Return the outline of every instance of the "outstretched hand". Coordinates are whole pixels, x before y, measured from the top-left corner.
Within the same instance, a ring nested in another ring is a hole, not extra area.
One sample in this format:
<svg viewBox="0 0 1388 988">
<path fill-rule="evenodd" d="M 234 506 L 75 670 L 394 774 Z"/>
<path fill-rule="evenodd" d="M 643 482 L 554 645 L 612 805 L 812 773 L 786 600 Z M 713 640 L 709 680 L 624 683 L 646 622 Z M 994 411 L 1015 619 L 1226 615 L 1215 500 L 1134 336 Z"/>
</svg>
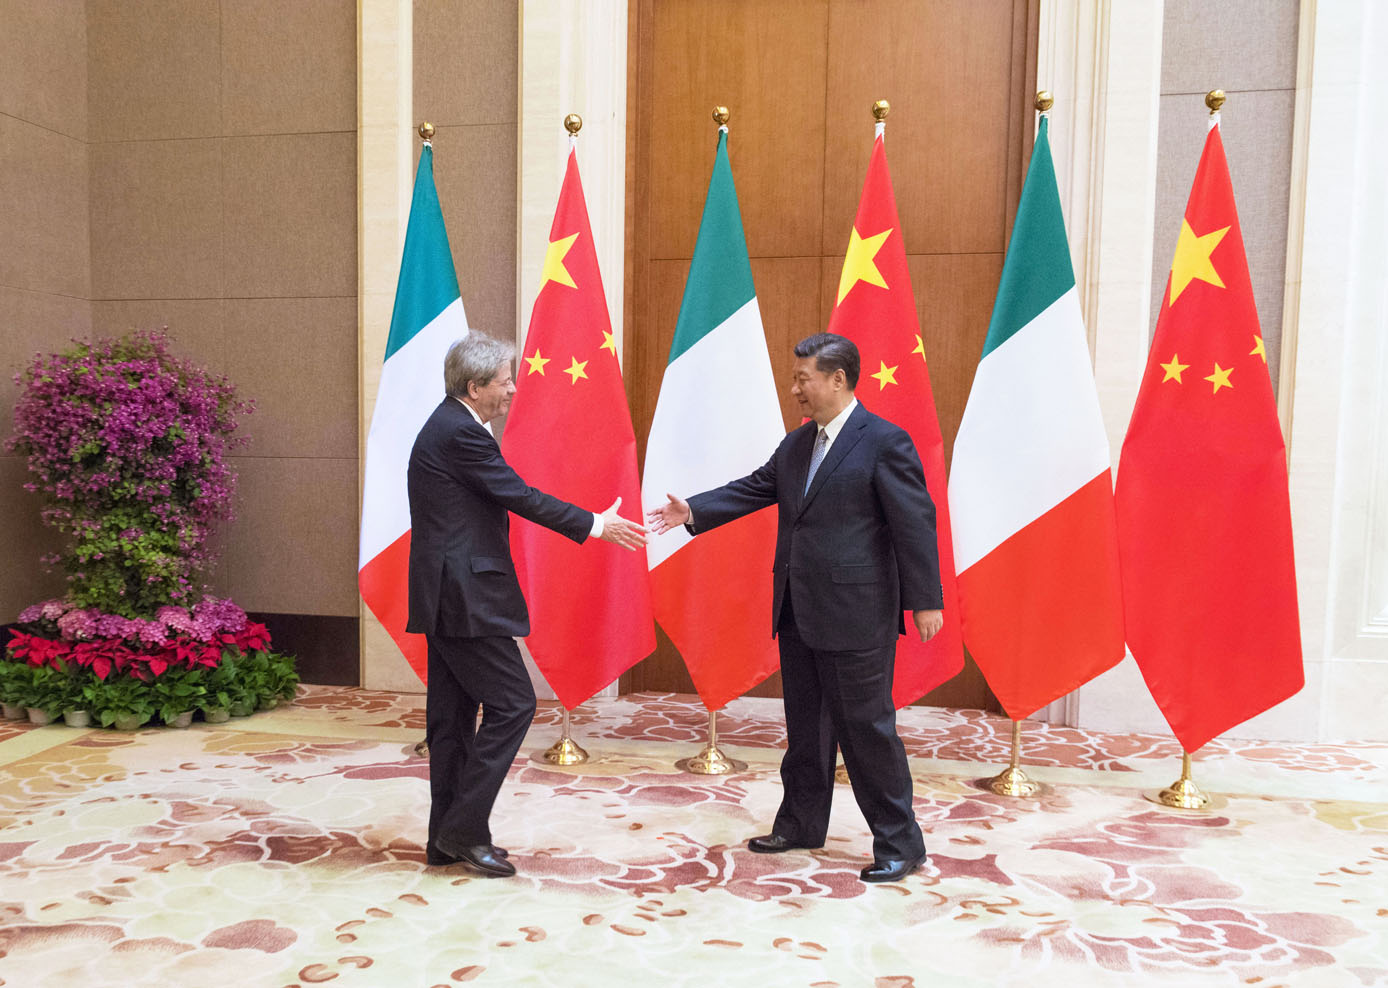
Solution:
<svg viewBox="0 0 1388 988">
<path fill-rule="evenodd" d="M 688 522 L 691 516 L 690 509 L 688 503 L 674 495 L 667 493 L 668 503 L 658 508 L 648 510 L 646 518 L 648 528 L 654 534 L 658 535 Z"/>
<path fill-rule="evenodd" d="M 632 550 L 645 545 L 647 540 L 645 534 L 646 530 L 641 524 L 624 518 L 616 513 L 623 499 L 619 496 L 608 509 L 602 513 L 603 525 L 602 540 Z"/>
</svg>

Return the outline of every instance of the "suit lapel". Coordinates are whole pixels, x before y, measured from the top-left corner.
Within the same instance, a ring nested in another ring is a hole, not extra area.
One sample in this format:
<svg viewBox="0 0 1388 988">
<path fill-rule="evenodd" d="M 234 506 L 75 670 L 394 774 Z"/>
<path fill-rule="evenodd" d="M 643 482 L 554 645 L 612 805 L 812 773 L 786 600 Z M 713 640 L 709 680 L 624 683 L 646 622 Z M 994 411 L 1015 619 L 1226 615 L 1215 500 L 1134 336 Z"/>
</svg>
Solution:
<svg viewBox="0 0 1388 988">
<path fill-rule="evenodd" d="M 852 412 L 827 452 L 801 502 L 800 513 L 804 511 L 826 483 L 828 477 L 862 437 L 862 431 L 867 423 L 867 414 L 861 403 Z M 804 478 L 808 473 L 808 453 L 805 457 L 805 468 L 800 473 L 802 490 L 804 485 Z"/>
</svg>

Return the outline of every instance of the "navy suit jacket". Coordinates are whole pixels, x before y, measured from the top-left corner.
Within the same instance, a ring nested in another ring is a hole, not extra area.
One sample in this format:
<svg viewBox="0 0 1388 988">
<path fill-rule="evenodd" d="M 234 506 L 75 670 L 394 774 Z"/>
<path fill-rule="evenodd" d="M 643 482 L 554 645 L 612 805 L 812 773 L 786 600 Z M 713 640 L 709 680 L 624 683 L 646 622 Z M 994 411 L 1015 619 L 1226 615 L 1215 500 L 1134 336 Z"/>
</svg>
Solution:
<svg viewBox="0 0 1388 988">
<path fill-rule="evenodd" d="M 787 592 L 791 593 L 797 631 L 809 647 L 837 652 L 890 645 L 905 628 L 903 610 L 941 609 L 943 604 L 936 539 L 934 506 L 926 487 L 922 467 L 909 433 L 858 405 L 847 419 L 820 466 L 808 491 L 804 492 L 811 450 L 819 426 L 810 421 L 788 434 L 765 465 L 746 477 L 689 499 L 694 531 L 703 532 L 775 503 L 780 515 L 773 571 L 774 586 L 772 632 L 774 637 Z"/>
<path fill-rule="evenodd" d="M 526 636 L 530 631 L 528 612 L 517 578 L 509 544 L 509 511 L 581 543 L 593 530 L 593 513 L 528 486 L 505 461 L 495 439 L 458 400 L 446 397 L 431 415 L 415 440 L 408 465 L 408 491 L 411 520 L 408 631 L 450 637 Z"/>
</svg>

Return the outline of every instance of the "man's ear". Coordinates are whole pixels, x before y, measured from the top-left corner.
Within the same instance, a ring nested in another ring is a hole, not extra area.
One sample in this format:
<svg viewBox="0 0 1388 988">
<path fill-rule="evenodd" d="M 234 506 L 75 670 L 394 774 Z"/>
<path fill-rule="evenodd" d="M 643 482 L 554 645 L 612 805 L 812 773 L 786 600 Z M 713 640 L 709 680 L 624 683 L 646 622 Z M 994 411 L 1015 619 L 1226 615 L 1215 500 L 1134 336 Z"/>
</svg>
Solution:
<svg viewBox="0 0 1388 988">
<path fill-rule="evenodd" d="M 832 379 L 836 389 L 847 388 L 846 374 L 843 368 L 836 368 Z"/>
</svg>

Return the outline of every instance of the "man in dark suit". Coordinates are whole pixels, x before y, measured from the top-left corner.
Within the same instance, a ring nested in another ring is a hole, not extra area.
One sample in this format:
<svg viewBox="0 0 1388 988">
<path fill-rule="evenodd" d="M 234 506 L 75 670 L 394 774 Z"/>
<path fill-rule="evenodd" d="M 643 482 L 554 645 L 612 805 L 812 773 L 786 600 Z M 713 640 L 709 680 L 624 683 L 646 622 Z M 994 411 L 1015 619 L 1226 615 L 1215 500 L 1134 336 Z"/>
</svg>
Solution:
<svg viewBox="0 0 1388 988">
<path fill-rule="evenodd" d="M 530 634 L 527 608 L 515 572 L 509 544 L 509 511 L 581 543 L 591 535 L 631 549 L 645 543 L 643 526 L 617 516 L 620 498 L 601 516 L 530 487 L 507 465 L 486 423 L 507 410 L 515 391 L 511 362 L 514 348 L 474 331 L 449 349 L 443 370 L 447 395 L 420 430 L 409 459 L 408 488 L 411 522 L 408 631 L 426 634 L 428 646 L 427 720 L 431 797 L 427 858 L 430 864 L 468 863 L 484 875 L 502 877 L 516 873 L 504 849 L 492 845 L 488 815 L 534 715 L 535 695 L 514 637 Z"/>
<path fill-rule="evenodd" d="M 905 629 L 903 611 L 911 609 L 916 630 L 924 641 L 938 632 L 944 620 L 933 506 L 913 442 L 907 432 L 867 411 L 854 397 L 861 362 L 855 345 L 844 337 L 821 332 L 796 344 L 792 392 L 811 421 L 790 433 L 765 465 L 746 477 L 684 501 L 670 493 L 669 503 L 647 513 L 650 530 L 657 534 L 683 523 L 696 535 L 774 503 L 780 512 L 775 557 L 772 634 L 779 640 L 788 746 L 780 768 L 785 793 L 770 834 L 750 839 L 749 849 L 763 854 L 824 845 L 834 781 L 836 745 L 841 748 L 855 797 L 872 831 L 874 862 L 860 871 L 864 882 L 897 881 L 923 864 L 926 849 L 912 808 L 912 783 L 904 748 L 896 732 L 892 689 L 896 640 Z"/>
</svg>

